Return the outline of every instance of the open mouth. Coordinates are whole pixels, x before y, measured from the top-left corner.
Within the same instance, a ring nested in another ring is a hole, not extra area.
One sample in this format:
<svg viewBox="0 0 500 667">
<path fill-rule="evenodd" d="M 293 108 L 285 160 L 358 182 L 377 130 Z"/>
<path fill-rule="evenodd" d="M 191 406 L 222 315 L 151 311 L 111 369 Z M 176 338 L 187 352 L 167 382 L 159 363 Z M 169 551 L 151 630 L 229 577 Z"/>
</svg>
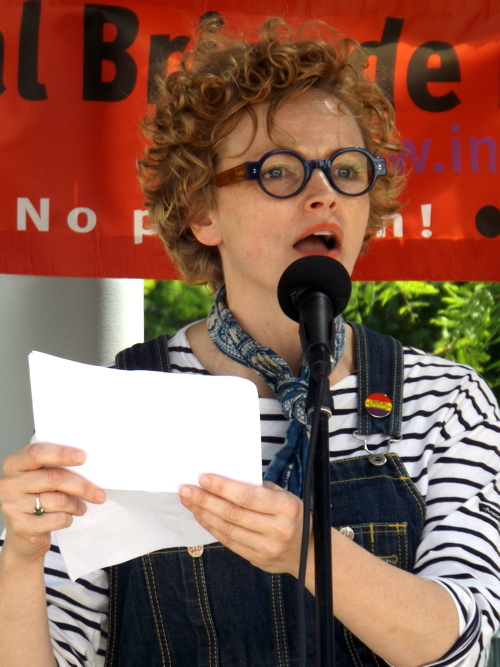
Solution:
<svg viewBox="0 0 500 667">
<path fill-rule="evenodd" d="M 317 231 L 311 235 L 320 239 L 324 245 L 327 250 L 333 250 L 336 246 L 336 239 L 334 235 L 329 231 Z"/>
<path fill-rule="evenodd" d="M 335 250 L 337 246 L 337 240 L 335 235 L 331 231 L 325 230 L 318 230 L 297 242 L 294 247 L 301 252 L 322 252 Z"/>
</svg>

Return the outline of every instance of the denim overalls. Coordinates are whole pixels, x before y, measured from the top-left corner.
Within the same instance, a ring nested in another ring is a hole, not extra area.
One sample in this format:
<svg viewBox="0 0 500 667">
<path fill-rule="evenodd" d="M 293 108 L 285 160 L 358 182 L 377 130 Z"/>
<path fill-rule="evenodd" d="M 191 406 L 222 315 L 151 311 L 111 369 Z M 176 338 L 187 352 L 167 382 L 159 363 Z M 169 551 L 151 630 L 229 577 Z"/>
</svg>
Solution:
<svg viewBox="0 0 500 667">
<path fill-rule="evenodd" d="M 218 543 L 192 549 L 179 547 L 161 550 L 109 568 L 110 588 L 109 633 L 106 667 L 296 667 L 299 659 L 297 612 L 297 582 L 292 576 L 265 573 Z M 425 519 L 425 505 L 398 456 L 393 453 L 371 456 L 367 453 L 356 458 L 331 462 L 331 498 L 334 525 L 347 535 L 353 531 L 355 541 L 379 557 L 403 569 L 411 570 Z M 394 408 L 390 415 L 381 419 L 372 418 L 366 410 L 359 409 L 357 437 L 374 432 L 388 433 L 388 440 L 399 440 L 401 428 L 402 379 L 403 363 L 401 345 L 393 339 L 352 324 L 355 333 L 357 349 L 359 406 L 365 405 L 366 398 L 378 392 L 392 397 Z M 169 371 L 166 335 L 121 352 L 117 357 L 117 368 Z M 365 666 L 386 664 L 335 620 L 335 654 L 337 667 L 352 665 Z M 307 646 L 307 666 L 315 667 L 315 599 L 306 590 Z"/>
</svg>

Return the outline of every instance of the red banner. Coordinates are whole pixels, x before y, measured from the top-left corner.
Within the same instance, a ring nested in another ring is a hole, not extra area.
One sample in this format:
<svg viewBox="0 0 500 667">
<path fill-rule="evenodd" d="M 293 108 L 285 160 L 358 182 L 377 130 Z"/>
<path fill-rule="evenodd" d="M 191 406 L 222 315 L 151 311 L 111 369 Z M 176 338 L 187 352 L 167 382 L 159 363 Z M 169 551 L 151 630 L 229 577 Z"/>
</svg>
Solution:
<svg viewBox="0 0 500 667">
<path fill-rule="evenodd" d="M 253 30 L 270 12 L 267 0 L 251 0 L 235 9 L 234 0 L 220 0 L 215 7 L 204 0 L 123 0 L 86 3 L 75 0 L 3 0 L 0 12 L 0 273 L 62 276 L 170 278 L 176 275 L 157 238 L 149 234 L 134 164 L 143 149 L 138 125 L 146 110 L 149 87 L 159 67 L 165 69 L 185 50 L 198 19 L 207 11 L 217 9 L 231 25 Z M 419 0 L 352 0 L 348 3 L 335 0 L 276 0 L 271 11 L 295 24 L 307 18 L 323 19 L 371 50 L 370 69 L 394 100 L 399 128 L 405 141 L 405 160 L 411 171 L 402 211 L 384 238 L 375 239 L 370 252 L 359 263 L 354 278 L 364 280 L 500 280 L 500 186 L 498 176 L 498 151 L 500 122 L 500 3 L 489 0 Z"/>
</svg>

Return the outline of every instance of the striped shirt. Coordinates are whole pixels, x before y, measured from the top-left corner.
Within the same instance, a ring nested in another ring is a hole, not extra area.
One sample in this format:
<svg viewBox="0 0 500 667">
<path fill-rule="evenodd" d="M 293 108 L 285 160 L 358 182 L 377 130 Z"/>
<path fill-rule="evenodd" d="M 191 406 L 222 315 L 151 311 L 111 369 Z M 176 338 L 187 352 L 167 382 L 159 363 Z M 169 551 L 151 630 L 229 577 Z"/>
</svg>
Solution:
<svg viewBox="0 0 500 667">
<path fill-rule="evenodd" d="M 402 440 L 393 446 L 427 505 L 426 521 L 414 568 L 415 574 L 435 581 L 449 591 L 456 605 L 460 620 L 460 639 L 450 652 L 434 665 L 467 666 L 485 665 L 487 648 L 500 623 L 500 412 L 494 396 L 479 375 L 471 368 L 427 355 L 415 349 L 405 348 L 405 375 Z M 106 571 L 100 570 L 74 583 L 68 578 L 54 535 L 52 547 L 46 556 L 45 566 L 49 620 L 55 656 L 59 667 L 82 665 L 103 666 L 107 639 L 108 582 Z M 329 423 L 331 460 L 364 455 L 363 442 L 353 436 L 357 426 L 357 377 L 353 374 L 332 387 L 335 410 Z M 263 472 L 283 443 L 288 422 L 282 415 L 277 399 L 260 399 Z M 208 374 L 191 351 L 183 328 L 170 340 L 169 347 L 173 373 Z M 367 436 L 370 451 L 379 452 L 383 446 L 383 435 Z"/>
</svg>

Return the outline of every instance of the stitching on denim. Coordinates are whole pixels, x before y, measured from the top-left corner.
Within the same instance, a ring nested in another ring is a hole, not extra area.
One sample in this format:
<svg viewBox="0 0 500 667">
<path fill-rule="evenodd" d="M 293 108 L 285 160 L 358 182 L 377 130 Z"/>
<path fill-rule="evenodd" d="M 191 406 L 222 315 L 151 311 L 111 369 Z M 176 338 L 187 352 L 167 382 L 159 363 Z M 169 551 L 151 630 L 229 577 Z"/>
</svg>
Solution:
<svg viewBox="0 0 500 667">
<path fill-rule="evenodd" d="M 398 366 L 397 345 L 395 340 L 393 338 L 391 342 L 392 344 L 392 356 L 394 357 L 395 361 L 393 368 L 392 386 L 395 393 L 397 389 L 397 384 L 396 380 L 397 376 Z M 390 428 L 391 434 L 394 434 L 394 427 L 396 415 L 397 410 L 393 410 L 390 417 Z M 393 396 L 393 400 L 397 400 L 394 398 Z"/>
<path fill-rule="evenodd" d="M 399 479 L 404 482 L 407 488 L 410 492 L 416 502 L 422 519 L 421 530 L 422 530 L 424 525 L 426 516 L 425 507 L 425 503 L 421 495 L 416 488 L 413 482 L 409 476 L 407 471 L 403 463 L 399 457 L 394 458 L 394 463 L 398 470 L 401 476 Z"/>
<path fill-rule="evenodd" d="M 204 570 L 204 566 L 202 558 L 198 558 L 197 567 L 198 565 L 202 585 L 205 603 L 206 614 L 212 631 L 214 646 L 213 650 L 214 654 L 215 665 L 218 665 L 219 658 L 218 653 L 218 647 L 217 636 L 210 608 Z"/>
<path fill-rule="evenodd" d="M 162 351 L 160 345 L 160 339 L 156 337 L 155 341 L 158 357 L 158 362 L 160 367 L 160 371 L 164 373 L 163 362 Z"/>
<path fill-rule="evenodd" d="M 116 617 L 117 611 L 117 588 L 118 568 L 114 566 L 109 569 L 109 603 L 108 616 L 110 620 L 108 641 L 106 650 L 105 667 L 112 667 L 114 660 L 114 654 L 116 643 L 116 627 L 117 621 Z"/>
<path fill-rule="evenodd" d="M 155 583 L 153 578 L 153 584 L 155 588 L 153 597 L 150 584 L 150 579 L 148 571 L 148 566 L 151 571 L 151 574 L 153 574 L 151 561 L 147 555 L 141 558 L 145 577 L 146 585 L 150 601 L 154 621 L 157 633 L 162 662 L 163 665 L 167 665 L 161 639 L 161 634 L 163 633 L 164 640 L 168 651 L 168 646 L 166 643 L 166 639 L 162 621 L 161 618 L 161 632 L 157 615 L 157 610 L 158 600 Z M 171 665 L 170 653 L 168 652 L 169 665 Z"/>
<path fill-rule="evenodd" d="M 277 615 L 276 610 L 275 587 L 275 579 L 276 575 L 271 574 L 271 592 L 273 612 L 275 632 L 276 643 L 278 655 L 279 667 L 283 664 L 281 660 L 281 649 L 279 637 L 279 631 Z"/>
<path fill-rule="evenodd" d="M 359 667 L 362 667 L 363 664 L 360 657 L 354 641 L 354 637 L 352 633 L 344 627 L 345 636 L 348 649 L 351 654 L 353 661 L 357 661 Z"/>
<path fill-rule="evenodd" d="M 402 421 L 403 389 L 404 385 L 404 353 L 400 351 L 401 344 L 394 338 L 392 340 L 392 355 L 394 359 L 392 389 L 393 387 L 395 408 L 391 415 L 391 426 L 390 430 L 393 437 L 401 437 Z"/>
<path fill-rule="evenodd" d="M 276 575 L 278 585 L 279 599 L 279 604 L 283 642 L 283 648 L 285 664 L 285 667 L 289 667 L 290 662 L 289 659 L 288 649 L 286 637 L 285 622 L 283 610 L 284 608 L 282 593 L 282 579 L 281 575 Z"/>
<path fill-rule="evenodd" d="M 385 532 L 389 532 L 388 529 L 392 529 L 392 532 L 397 534 L 405 532 L 407 529 L 407 522 L 382 522 L 367 522 L 360 524 L 356 524 L 356 534 L 366 534 L 366 532 L 373 533 L 373 534 Z M 379 527 L 384 530 L 373 530 L 373 528 L 377 528 Z"/>
<path fill-rule="evenodd" d="M 401 537 L 404 533 L 404 531 L 401 531 L 397 530 L 396 532 L 398 555 L 395 556 L 397 562 L 401 563 L 400 564 L 401 568 L 403 568 L 402 556 L 401 547 Z"/>
<path fill-rule="evenodd" d="M 400 481 L 407 482 L 410 478 L 405 468 L 402 472 L 398 465 L 400 459 L 398 455 L 393 453 L 394 454 L 387 454 L 387 458 L 391 460 L 395 467 L 399 477 L 394 477 L 389 474 L 381 474 L 368 477 L 369 480 L 386 478 L 395 481 Z M 364 481 L 367 479 L 365 475 L 361 477 L 347 478 L 336 480 L 330 482 L 331 485 L 355 481 Z M 355 457 L 332 462 L 332 465 L 345 462 L 358 460 L 367 457 L 365 456 L 358 456 L 360 457 Z"/>
<path fill-rule="evenodd" d="M 276 644 L 278 655 L 278 667 L 289 667 L 290 661 L 286 636 L 285 627 L 285 621 L 283 611 L 284 608 L 282 594 L 282 579 L 281 575 L 271 574 L 271 591 L 275 631 Z M 277 610 L 279 607 L 279 620 Z M 277 601 L 276 597 L 280 598 Z"/>
<path fill-rule="evenodd" d="M 366 350 L 366 342 L 364 330 L 361 326 L 353 322 L 349 322 L 350 325 L 354 332 L 354 338 L 356 350 L 357 367 L 358 375 L 358 399 L 357 422 L 357 429 L 360 433 L 364 433 L 364 419 L 361 407 L 363 391 L 363 385 L 366 384 L 366 375 L 364 365 L 359 363 L 361 356 L 361 346 L 364 341 Z"/>
<path fill-rule="evenodd" d="M 332 485 L 356 481 L 366 481 L 367 478 L 364 476 L 359 477 L 347 478 L 345 479 L 332 481 L 331 484 Z M 369 480 L 382 479 L 386 478 L 387 479 L 395 481 L 400 481 L 400 480 L 404 481 L 404 478 L 394 478 L 389 475 L 381 474 L 374 476 L 370 476 Z"/>
<path fill-rule="evenodd" d="M 357 361 L 358 371 L 361 372 L 361 367 L 365 368 L 363 375 L 362 380 L 364 384 L 364 394 L 365 398 L 368 395 L 369 385 L 368 371 L 367 364 L 360 364 L 359 360 L 361 357 L 359 356 Z M 368 419 L 361 409 L 365 406 L 359 404 L 358 409 L 360 416 L 360 423 L 364 422 L 364 426 L 362 432 L 369 430 L 369 421 Z M 361 334 L 363 334 L 358 337 L 362 340 L 364 351 L 364 358 L 368 359 L 367 339 L 365 333 L 363 329 L 361 329 Z"/>
<path fill-rule="evenodd" d="M 204 625 L 208 639 L 209 645 L 209 660 L 211 665 L 211 649 L 210 651 L 211 644 L 211 640 L 209 631 L 206 622 L 205 616 L 203 612 L 203 607 L 201 599 L 196 568 L 196 559 L 193 558 L 192 561 L 196 589 L 199 607 Z"/>
<path fill-rule="evenodd" d="M 401 344 L 397 341 L 395 341 L 395 345 L 400 348 L 400 354 L 396 356 L 397 377 L 394 386 L 396 392 L 397 392 L 399 404 L 399 408 L 397 412 L 397 416 L 399 421 L 397 430 L 397 434 L 402 438 L 403 413 L 404 391 L 404 351 Z"/>
<path fill-rule="evenodd" d="M 198 566 L 201 567 L 201 563 L 197 563 L 202 559 L 196 558 L 191 558 L 194 572 L 194 576 L 199 607 L 201 615 L 208 639 L 209 651 L 209 666 L 212 667 L 212 651 L 214 650 L 212 645 L 215 638 L 215 632 L 212 621 L 209 614 L 206 609 L 208 603 L 205 599 L 205 606 L 203 605 L 202 598 L 200 594 L 200 590 L 198 578 Z M 210 623 L 212 627 L 212 634 L 207 624 L 207 615 L 210 619 Z"/>
<path fill-rule="evenodd" d="M 407 557 L 403 558 L 402 546 L 405 546 L 405 554 L 408 553 L 407 543 L 408 533 L 408 524 L 399 522 L 394 523 L 374 522 L 375 523 L 355 524 L 355 534 L 360 536 L 369 535 L 371 553 L 380 559 L 397 566 L 397 562 L 401 563 L 401 569 L 407 569 Z M 375 548 L 376 544 L 376 536 L 384 534 L 389 535 L 395 535 L 397 542 L 397 553 L 394 554 L 378 555 Z"/>
<path fill-rule="evenodd" d="M 357 355 L 358 377 L 358 431 L 362 434 L 370 434 L 372 425 L 370 416 L 363 411 L 363 399 L 367 398 L 369 390 L 370 376 L 369 353 L 370 347 L 367 334 L 363 326 L 353 322 L 348 322 L 355 334 L 355 346 Z M 402 410 L 403 399 L 402 394 L 404 383 L 404 355 L 400 342 L 390 336 L 387 336 L 387 344 L 390 348 L 388 359 L 392 375 L 392 388 L 394 408 L 389 418 L 389 433 L 394 437 L 400 437 L 401 430 Z M 361 363 L 362 358 L 365 362 Z"/>
<path fill-rule="evenodd" d="M 407 530 L 400 532 L 401 548 L 402 548 L 401 559 L 401 568 L 408 571 L 409 565 L 409 545 L 408 538 L 409 534 Z"/>
<path fill-rule="evenodd" d="M 148 556 L 148 563 L 151 574 L 151 578 L 153 585 L 154 589 L 154 593 L 157 607 L 160 624 L 166 651 L 168 657 L 169 665 L 171 665 L 172 661 L 165 628 L 159 600 L 154 569 L 150 558 Z"/>
<path fill-rule="evenodd" d="M 171 372 L 171 367 L 169 355 L 168 350 L 168 336 L 164 334 L 162 337 L 162 343 L 164 351 L 164 358 L 166 362 L 166 368 L 167 372 Z"/>
</svg>

